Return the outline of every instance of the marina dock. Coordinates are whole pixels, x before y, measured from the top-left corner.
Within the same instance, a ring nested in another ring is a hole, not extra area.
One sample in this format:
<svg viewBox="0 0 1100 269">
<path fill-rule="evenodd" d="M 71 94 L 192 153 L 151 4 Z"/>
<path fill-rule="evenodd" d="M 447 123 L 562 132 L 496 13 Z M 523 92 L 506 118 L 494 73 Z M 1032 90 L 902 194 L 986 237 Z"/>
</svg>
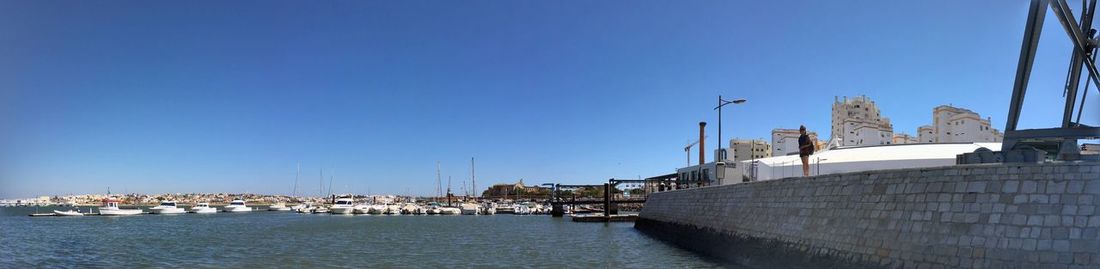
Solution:
<svg viewBox="0 0 1100 269">
<path fill-rule="evenodd" d="M 573 222 L 633 222 L 638 219 L 638 214 L 617 214 L 606 216 L 602 214 L 585 214 L 581 215 L 572 215 L 571 218 Z"/>
</svg>

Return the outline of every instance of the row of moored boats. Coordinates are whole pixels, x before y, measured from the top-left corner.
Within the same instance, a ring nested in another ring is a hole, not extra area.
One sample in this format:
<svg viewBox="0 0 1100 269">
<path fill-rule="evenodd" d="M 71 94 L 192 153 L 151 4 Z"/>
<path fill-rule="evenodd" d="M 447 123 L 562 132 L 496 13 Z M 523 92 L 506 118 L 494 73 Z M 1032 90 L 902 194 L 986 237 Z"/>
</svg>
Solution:
<svg viewBox="0 0 1100 269">
<path fill-rule="evenodd" d="M 139 208 L 119 208 L 120 200 L 111 198 L 103 200 L 103 206 L 96 208 L 97 212 L 90 209 L 87 213 L 72 209 L 66 211 L 54 210 L 52 215 L 59 216 L 82 216 L 91 215 L 114 216 L 150 214 L 180 214 L 187 213 L 208 214 L 222 212 L 234 213 L 245 212 L 252 212 L 254 208 L 247 206 L 245 202 L 240 199 L 236 199 L 220 209 L 209 205 L 209 203 L 201 202 L 196 204 L 188 209 L 178 206 L 176 201 L 163 201 L 157 206 L 148 209 L 148 212 Z M 269 210 L 276 211 L 288 211 L 291 209 L 279 210 L 276 206 L 272 206 Z"/>
<path fill-rule="evenodd" d="M 447 206 L 437 203 L 420 204 L 414 203 L 392 204 L 356 204 L 352 198 L 341 198 L 336 200 L 334 204 L 326 206 L 307 203 L 288 207 L 283 203 L 278 203 L 268 207 L 267 211 L 292 211 L 300 213 L 315 213 L 387 215 L 493 215 L 498 213 L 524 215 L 543 214 L 549 214 L 550 207 L 535 203 L 502 204 L 492 203 L 463 203 L 457 206 Z M 54 210 L 51 216 L 82 216 L 91 215 L 114 216 L 148 214 L 181 214 L 185 213 L 208 214 L 223 212 L 229 213 L 252 212 L 255 208 L 247 206 L 244 200 L 236 199 L 220 209 L 203 202 L 198 203 L 188 209 L 178 206 L 177 201 L 163 201 L 157 206 L 150 208 L 148 212 L 139 208 L 119 208 L 120 200 L 109 198 L 104 200 L 102 206 L 97 208 L 98 212 L 93 212 L 90 208 L 87 213 L 72 209 L 66 211 Z"/>
<path fill-rule="evenodd" d="M 307 203 L 293 207 L 294 212 L 303 213 L 360 214 L 381 215 L 493 215 L 498 213 L 506 213 L 523 215 L 538 214 L 550 214 L 549 206 L 533 203 L 507 204 L 487 203 L 463 203 L 456 206 L 446 206 L 439 203 L 429 203 L 425 204 L 409 203 L 375 204 L 358 204 L 351 198 L 339 198 L 330 206 L 319 206 Z"/>
</svg>

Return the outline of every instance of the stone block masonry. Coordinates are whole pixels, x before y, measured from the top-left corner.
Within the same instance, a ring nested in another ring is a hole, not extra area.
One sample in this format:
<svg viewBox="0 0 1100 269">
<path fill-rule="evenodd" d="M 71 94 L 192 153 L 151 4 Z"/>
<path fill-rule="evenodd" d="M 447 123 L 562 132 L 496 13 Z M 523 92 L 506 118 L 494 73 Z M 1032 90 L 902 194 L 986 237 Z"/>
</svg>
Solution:
<svg viewBox="0 0 1100 269">
<path fill-rule="evenodd" d="M 692 250 L 752 267 L 793 268 L 1100 268 L 1100 181 L 1100 162 L 1079 163 L 1019 164 L 986 164 L 862 172 L 756 182 L 656 193 L 649 197 L 634 227 L 652 236 Z"/>
</svg>

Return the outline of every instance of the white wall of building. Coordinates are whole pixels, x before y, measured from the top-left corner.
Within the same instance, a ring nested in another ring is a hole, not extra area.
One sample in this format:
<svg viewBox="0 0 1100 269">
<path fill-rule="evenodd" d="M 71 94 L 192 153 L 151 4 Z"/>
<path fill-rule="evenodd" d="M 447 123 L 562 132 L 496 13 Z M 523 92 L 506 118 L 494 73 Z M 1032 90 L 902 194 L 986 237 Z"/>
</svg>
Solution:
<svg viewBox="0 0 1100 269">
<path fill-rule="evenodd" d="M 773 129 L 771 139 L 771 156 L 781 156 L 793 154 L 797 154 L 799 149 L 798 140 L 800 134 L 798 129 Z M 816 132 L 807 132 L 812 141 L 819 141 L 818 136 Z"/>
<path fill-rule="evenodd" d="M 1000 150 L 1000 143 L 955 143 L 951 144 L 912 144 L 843 148 L 824 151 L 810 156 L 810 176 L 818 175 L 876 170 L 945 166 L 955 165 L 956 155 L 972 152 L 982 147 L 995 151 Z M 768 180 L 802 176 L 801 159 L 797 156 L 778 156 L 774 157 L 749 161 L 738 162 L 738 173 L 748 175 L 755 181 Z"/>
<path fill-rule="evenodd" d="M 881 117 L 880 111 L 876 104 L 866 96 L 858 96 L 851 98 L 835 99 L 832 108 L 832 127 L 830 136 L 842 146 L 881 145 L 892 144 L 893 134 L 893 127 L 888 117 Z"/>
<path fill-rule="evenodd" d="M 762 139 L 751 140 L 735 139 L 730 139 L 730 147 L 733 152 L 733 161 L 739 161 L 772 157 L 772 149 L 769 143 Z"/>
<path fill-rule="evenodd" d="M 717 162 L 710 162 L 699 165 L 695 165 L 677 169 L 678 179 L 684 186 L 681 187 L 693 188 L 699 186 L 699 183 L 703 183 L 703 185 L 724 185 L 742 182 L 742 178 L 737 168 L 740 165 L 736 162 L 721 163 Z"/>
</svg>

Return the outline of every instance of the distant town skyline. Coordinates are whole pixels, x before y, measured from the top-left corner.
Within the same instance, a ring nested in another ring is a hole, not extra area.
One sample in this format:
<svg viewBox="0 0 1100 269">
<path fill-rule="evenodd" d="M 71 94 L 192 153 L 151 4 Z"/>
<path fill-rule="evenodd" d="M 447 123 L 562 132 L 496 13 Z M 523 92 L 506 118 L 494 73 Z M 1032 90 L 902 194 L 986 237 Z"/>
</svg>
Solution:
<svg viewBox="0 0 1100 269">
<path fill-rule="evenodd" d="M 827 138 L 833 97 L 867 95 L 894 125 L 894 132 L 917 136 L 917 127 L 929 124 L 935 107 L 949 104 L 992 118 L 992 127 L 1003 131 L 1027 12 L 1028 1 L 782 2 L 694 1 L 690 2 L 572 1 L 538 2 L 337 2 L 157 2 L 125 1 L 101 2 L 11 1 L 0 3 L 0 141 L 0 199 L 116 191 L 147 193 L 236 193 L 291 194 L 297 161 L 301 163 L 298 192 L 314 194 L 331 184 L 338 193 L 433 195 L 436 188 L 436 161 L 441 163 L 443 185 L 450 176 L 453 191 L 470 182 L 470 157 L 476 157 L 478 189 L 522 179 L 529 185 L 553 182 L 583 184 L 672 173 L 684 164 L 683 146 L 697 139 L 697 122 L 707 121 L 708 152 L 734 138 L 770 140 L 771 129 L 804 126 Z M 1061 122 L 1062 90 L 1071 47 L 1060 26 L 1048 15 L 1019 128 L 1052 128 Z M 1082 122 L 1100 126 L 1100 93 L 1091 87 Z M 724 107 L 722 138 L 717 137 L 717 96 L 747 99 L 746 103 Z"/>
</svg>

